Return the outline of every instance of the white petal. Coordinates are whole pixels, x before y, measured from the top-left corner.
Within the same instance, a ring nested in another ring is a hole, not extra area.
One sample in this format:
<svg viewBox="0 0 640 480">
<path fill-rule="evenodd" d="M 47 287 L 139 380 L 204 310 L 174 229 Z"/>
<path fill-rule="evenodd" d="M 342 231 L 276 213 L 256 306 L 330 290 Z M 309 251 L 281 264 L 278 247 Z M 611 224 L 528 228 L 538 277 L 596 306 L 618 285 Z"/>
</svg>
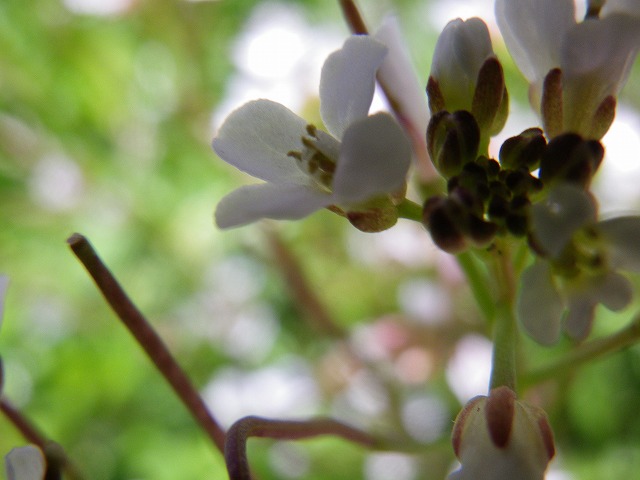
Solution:
<svg viewBox="0 0 640 480">
<path fill-rule="evenodd" d="M 614 311 L 619 311 L 627 307 L 633 299 L 633 288 L 629 280 L 620 274 L 614 272 L 610 272 L 601 277 L 598 287 L 597 298 L 607 309 Z"/>
<path fill-rule="evenodd" d="M 416 131 L 420 133 L 420 138 L 424 137 L 429 121 L 429 113 L 427 99 L 423 86 L 418 82 L 418 78 L 410 58 L 396 17 L 387 17 L 374 36 L 390 49 L 378 71 L 378 77 L 392 93 L 394 101 L 398 103 L 402 112 Z"/>
<path fill-rule="evenodd" d="M 448 110 L 452 111 L 461 109 L 470 110 L 478 74 L 484 62 L 493 52 L 488 29 L 485 23 L 479 18 L 474 17 L 466 21 L 459 19 L 452 20 L 445 27 L 437 41 L 433 58 L 430 75 L 437 81 L 446 103 Z"/>
<path fill-rule="evenodd" d="M 389 114 L 379 113 L 352 124 L 345 133 L 333 182 L 334 195 L 338 203 L 357 203 L 385 193 L 394 193 L 403 187 L 411 159 L 411 147 L 408 139 L 397 123 Z"/>
<path fill-rule="evenodd" d="M 579 130 L 579 123 L 585 118 L 589 122 L 595 110 L 607 95 L 616 95 L 620 91 L 627 79 L 640 45 L 640 17 L 634 17 L 623 14 L 614 14 L 602 19 L 589 19 L 571 28 L 567 34 L 562 47 L 561 65 L 563 73 L 564 90 L 564 103 L 570 107 L 565 113 L 565 125 L 568 129 Z"/>
<path fill-rule="evenodd" d="M 223 198 L 217 206 L 215 214 L 216 223 L 219 228 L 230 228 L 245 225 L 263 218 L 278 219 L 300 219 L 323 207 L 327 206 L 332 203 L 330 195 L 326 192 L 311 187 L 292 184 L 270 184 L 249 185 L 242 187 L 232 192 Z"/>
<path fill-rule="evenodd" d="M 495 9 L 497 22 L 510 54 L 526 78 L 532 83 L 540 82 L 552 68 L 560 66 L 560 50 L 564 36 L 571 26 L 575 25 L 575 8 L 573 0 L 496 0 Z"/>
<path fill-rule="evenodd" d="M 324 63 L 321 74 L 320 87 L 320 102 L 322 119 L 329 132 L 337 138 L 341 139 L 346 129 L 352 122 L 367 116 L 374 92 L 376 72 L 382 63 L 387 51 L 387 47 L 369 36 L 351 36 L 344 44 L 342 49 L 332 53 Z"/>
<path fill-rule="evenodd" d="M 532 221 L 534 236 L 546 252 L 555 257 L 562 251 L 576 231 L 591 221 L 595 220 L 596 209 L 591 197 L 580 188 L 567 184 L 561 184 L 552 189 L 544 201 L 536 204 L 532 208 Z"/>
<path fill-rule="evenodd" d="M 560 333 L 561 320 L 564 310 L 563 302 L 555 286 L 548 263 L 539 261 L 527 268 L 523 273 L 521 279 L 521 286 L 517 303 L 517 316 L 525 331 L 538 342 L 545 345 L 553 344 L 558 340 Z"/>
<path fill-rule="evenodd" d="M 5 457 L 7 476 L 8 480 L 42 480 L 44 476 L 46 466 L 44 457 L 40 449 L 32 445 L 12 449 Z"/>
<path fill-rule="evenodd" d="M 588 296 L 581 296 L 570 299 L 568 307 L 568 313 L 565 322 L 565 330 L 570 337 L 576 340 L 582 340 L 586 338 L 591 331 L 595 315 L 595 308 L 598 303 Z"/>
<path fill-rule="evenodd" d="M 250 102 L 231 113 L 221 127 L 212 144 L 215 151 L 224 161 L 253 176 L 266 181 L 285 183 L 307 183 L 307 175 L 297 167 L 294 159 L 286 155 L 289 151 L 302 149 L 301 137 L 306 133 L 306 122 L 290 110 L 278 103 L 263 99 Z"/>
<path fill-rule="evenodd" d="M 640 217 L 636 216 L 623 216 L 602 221 L 597 224 L 598 230 L 608 244 L 608 252 L 611 257 L 613 265 L 621 269 L 640 273 Z"/>
</svg>

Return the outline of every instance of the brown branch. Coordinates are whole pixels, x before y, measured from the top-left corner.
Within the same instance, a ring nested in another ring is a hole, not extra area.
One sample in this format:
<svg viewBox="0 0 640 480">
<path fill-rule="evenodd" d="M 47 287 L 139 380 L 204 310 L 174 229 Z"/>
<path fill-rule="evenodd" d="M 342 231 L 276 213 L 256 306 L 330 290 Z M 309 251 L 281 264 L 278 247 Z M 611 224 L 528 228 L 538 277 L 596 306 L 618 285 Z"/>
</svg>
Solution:
<svg viewBox="0 0 640 480">
<path fill-rule="evenodd" d="M 69 458 L 62 447 L 57 443 L 50 440 L 19 410 L 3 395 L 0 399 L 0 410 L 5 416 L 9 420 L 25 439 L 26 441 L 39 447 L 45 456 L 47 464 L 46 479 L 61 478 L 60 474 L 60 470 L 64 470 L 71 479 L 76 480 L 82 480 L 83 478 L 78 469 Z"/>
<path fill-rule="evenodd" d="M 343 12 L 343 14 L 353 34 L 368 34 L 368 30 L 360 13 L 358 9 L 353 0 L 339 0 L 340 6 Z"/>
<path fill-rule="evenodd" d="M 332 338 L 343 339 L 347 337 L 346 332 L 334 320 L 326 307 L 310 284 L 298 260 L 275 231 L 266 228 L 265 232 L 271 251 L 275 258 L 277 267 L 281 273 L 294 300 L 299 307 L 317 330 L 328 335 Z"/>
<path fill-rule="evenodd" d="M 430 181 L 434 179 L 435 172 L 427 151 L 424 131 L 420 131 L 405 112 L 400 102 L 390 87 L 381 77 L 380 72 L 377 73 L 377 81 L 387 101 L 397 120 L 405 130 L 413 145 L 414 152 L 417 158 L 420 168 L 422 176 Z M 358 8 L 353 0 L 338 0 L 348 26 L 353 34 L 366 35 L 370 33 Z"/>
<path fill-rule="evenodd" d="M 325 435 L 333 435 L 369 448 L 378 448 L 379 440 L 367 433 L 330 418 L 323 417 L 304 421 L 273 420 L 252 416 L 247 416 L 234 423 L 228 431 L 225 446 L 225 458 L 230 480 L 251 480 L 246 451 L 246 444 L 249 437 L 256 437 L 293 440 L 302 439 Z"/>
<path fill-rule="evenodd" d="M 67 241 L 73 252 L 86 268 L 110 306 L 146 353 L 202 428 L 208 435 L 220 452 L 224 451 L 225 432 L 213 416 L 187 376 L 173 357 L 160 337 L 129 298 L 111 273 L 98 256 L 88 240 L 80 234 L 74 234 Z"/>
</svg>

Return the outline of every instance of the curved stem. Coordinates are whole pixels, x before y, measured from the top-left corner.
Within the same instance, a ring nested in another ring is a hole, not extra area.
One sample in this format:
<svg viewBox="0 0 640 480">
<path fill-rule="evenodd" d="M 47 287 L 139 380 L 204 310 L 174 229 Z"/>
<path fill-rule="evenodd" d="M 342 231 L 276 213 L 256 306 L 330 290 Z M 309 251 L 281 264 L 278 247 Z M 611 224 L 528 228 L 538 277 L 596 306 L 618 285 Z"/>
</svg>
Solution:
<svg viewBox="0 0 640 480">
<path fill-rule="evenodd" d="M 629 324 L 621 330 L 609 336 L 589 341 L 578 346 L 570 352 L 558 359 L 543 366 L 524 373 L 521 377 L 525 387 L 532 386 L 540 382 L 576 368 L 595 359 L 600 358 L 628 347 L 640 341 L 640 314 L 637 314 Z"/>
<path fill-rule="evenodd" d="M 126 294 L 115 278 L 101 260 L 85 236 L 75 233 L 67 241 L 73 252 L 85 267 L 93 279 L 108 303 L 149 357 L 199 424 L 208 435 L 220 452 L 224 451 L 225 432 L 210 412 L 192 383 L 173 357 L 164 342 Z"/>
<path fill-rule="evenodd" d="M 254 416 L 249 416 L 241 419 L 232 425 L 227 434 L 224 453 L 230 480 L 251 480 L 246 451 L 246 443 L 249 437 L 259 437 L 277 439 L 286 439 L 291 440 L 309 438 L 324 435 L 332 435 L 341 437 L 346 440 L 363 445 L 368 448 L 374 448 L 379 444 L 376 438 L 362 431 L 330 418 L 320 418 L 303 421 L 272 420 Z"/>
</svg>

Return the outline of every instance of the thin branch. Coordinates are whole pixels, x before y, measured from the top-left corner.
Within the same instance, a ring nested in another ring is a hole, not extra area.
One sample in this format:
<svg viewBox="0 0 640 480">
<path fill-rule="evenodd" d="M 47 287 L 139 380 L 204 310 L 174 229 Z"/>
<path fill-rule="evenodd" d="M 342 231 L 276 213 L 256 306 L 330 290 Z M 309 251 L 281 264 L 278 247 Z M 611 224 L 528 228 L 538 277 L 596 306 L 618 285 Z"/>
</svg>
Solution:
<svg viewBox="0 0 640 480">
<path fill-rule="evenodd" d="M 19 410 L 4 396 L 0 396 L 0 410 L 5 416 L 28 442 L 38 446 L 45 456 L 47 461 L 47 478 L 60 478 L 60 470 L 64 470 L 71 479 L 76 480 L 82 480 L 83 477 L 77 468 L 69 458 L 62 447 L 57 443 L 50 440 Z"/>
<path fill-rule="evenodd" d="M 358 9 L 353 0 L 340 0 L 339 2 L 347 23 L 349 26 L 353 34 L 359 34 L 364 35 L 368 34 L 368 30 L 360 13 Z"/>
<path fill-rule="evenodd" d="M 253 416 L 249 416 L 239 420 L 229 429 L 225 446 L 225 458 L 230 480 L 251 480 L 246 451 L 246 444 L 249 437 L 257 437 L 292 440 L 310 438 L 325 435 L 331 435 L 341 437 L 348 441 L 356 443 L 368 448 L 378 448 L 379 440 L 367 433 L 330 418 L 320 418 L 303 421 L 272 420 Z"/>
<path fill-rule="evenodd" d="M 435 172 L 426 148 L 425 131 L 420 130 L 404 110 L 402 104 L 392 90 L 391 86 L 384 81 L 379 71 L 377 75 L 377 81 L 388 103 L 396 118 L 410 138 L 413 145 L 414 152 L 423 171 L 422 174 L 430 181 L 434 179 Z M 353 34 L 364 35 L 368 35 L 369 32 L 365 22 L 358 8 L 353 0 L 338 0 L 348 26 Z"/>
<path fill-rule="evenodd" d="M 523 373 L 520 378 L 525 387 L 531 386 L 553 377 L 557 377 L 561 373 L 572 370 L 597 358 L 601 358 L 605 356 L 622 350 L 640 341 L 640 313 L 625 327 L 621 330 L 611 335 L 583 343 L 567 354 L 559 359 L 539 368 Z"/>
<path fill-rule="evenodd" d="M 347 333 L 334 319 L 311 285 L 298 260 L 275 231 L 266 228 L 265 232 L 271 251 L 275 258 L 277 267 L 280 271 L 295 302 L 317 330 L 328 335 L 333 338 L 342 339 L 347 338 Z"/>
<path fill-rule="evenodd" d="M 208 409 L 205 403 L 184 372 L 173 357 L 160 337 L 129 298 L 111 273 L 101 260 L 87 239 L 79 234 L 74 234 L 67 240 L 73 252 L 82 263 L 94 280 L 104 297 L 117 315 L 146 353 L 202 428 L 208 435 L 220 452 L 224 451 L 225 432 Z"/>
</svg>

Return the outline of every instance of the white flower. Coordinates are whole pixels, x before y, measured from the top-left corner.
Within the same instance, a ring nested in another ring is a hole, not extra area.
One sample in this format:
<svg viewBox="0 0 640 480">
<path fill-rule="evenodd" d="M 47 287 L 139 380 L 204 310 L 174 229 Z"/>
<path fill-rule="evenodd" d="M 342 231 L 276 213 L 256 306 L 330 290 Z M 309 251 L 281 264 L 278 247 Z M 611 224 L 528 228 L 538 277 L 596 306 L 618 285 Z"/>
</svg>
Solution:
<svg viewBox="0 0 640 480">
<path fill-rule="evenodd" d="M 315 128 L 282 105 L 266 100 L 257 100 L 242 106 L 227 118 L 213 141 L 213 148 L 224 161 L 266 182 L 242 187 L 223 198 L 216 208 L 216 221 L 219 227 L 226 228 L 247 224 L 262 218 L 285 219 L 299 219 L 321 208 L 333 205 L 349 208 L 383 195 L 395 193 L 403 188 L 411 157 L 411 146 L 403 131 L 389 114 L 383 113 L 367 116 L 374 92 L 375 74 L 388 51 L 385 46 L 368 36 L 353 36 L 346 41 L 342 49 L 330 55 L 323 66 L 320 85 L 321 116 L 329 134 Z"/>
<path fill-rule="evenodd" d="M 430 76 L 437 82 L 448 111 L 464 110 L 471 111 L 472 102 L 480 70 L 486 60 L 494 55 L 488 29 L 484 21 L 475 17 L 464 21 L 459 18 L 451 21 L 447 24 L 438 38 L 433 57 Z"/>
<path fill-rule="evenodd" d="M 548 256 L 547 260 L 539 259 L 525 270 L 521 278 L 521 289 L 518 300 L 517 315 L 524 329 L 539 343 L 547 345 L 555 343 L 558 339 L 563 325 L 569 336 L 580 341 L 590 333 L 596 306 L 600 304 L 613 311 L 620 311 L 632 301 L 633 289 L 628 279 L 618 273 L 617 269 L 640 273 L 640 216 L 626 216 L 596 221 L 597 211 L 594 201 L 590 195 L 579 188 L 566 184 L 561 184 L 551 190 L 546 200 L 533 206 L 531 213 L 533 235 L 539 247 Z"/>
<path fill-rule="evenodd" d="M 504 386 L 491 390 L 489 397 L 479 396 L 471 399 L 457 417 L 452 436 L 454 450 L 461 464 L 460 469 L 449 475 L 449 480 L 543 480 L 549 462 L 555 453 L 553 436 L 545 413 L 540 409 L 516 400 L 515 392 Z"/>
<path fill-rule="evenodd" d="M 516 63 L 531 85 L 530 99 L 535 110 L 542 115 L 547 133 L 552 136 L 569 131 L 593 138 L 601 138 L 608 128 L 615 112 L 615 98 L 625 83 L 640 45 L 640 16 L 636 16 L 640 9 L 629 0 L 607 2 L 602 12 L 603 18 L 588 18 L 576 24 L 574 0 L 496 0 L 496 17 L 507 47 Z M 561 98 L 544 98 L 543 83 L 552 69 L 560 69 L 561 76 L 553 76 L 548 89 L 561 91 Z"/>
<path fill-rule="evenodd" d="M 24 447 L 14 448 L 5 456 L 5 463 L 7 478 L 9 480 L 40 480 L 44 479 L 46 464 L 44 456 L 39 448 L 33 445 L 29 445 Z"/>
</svg>

